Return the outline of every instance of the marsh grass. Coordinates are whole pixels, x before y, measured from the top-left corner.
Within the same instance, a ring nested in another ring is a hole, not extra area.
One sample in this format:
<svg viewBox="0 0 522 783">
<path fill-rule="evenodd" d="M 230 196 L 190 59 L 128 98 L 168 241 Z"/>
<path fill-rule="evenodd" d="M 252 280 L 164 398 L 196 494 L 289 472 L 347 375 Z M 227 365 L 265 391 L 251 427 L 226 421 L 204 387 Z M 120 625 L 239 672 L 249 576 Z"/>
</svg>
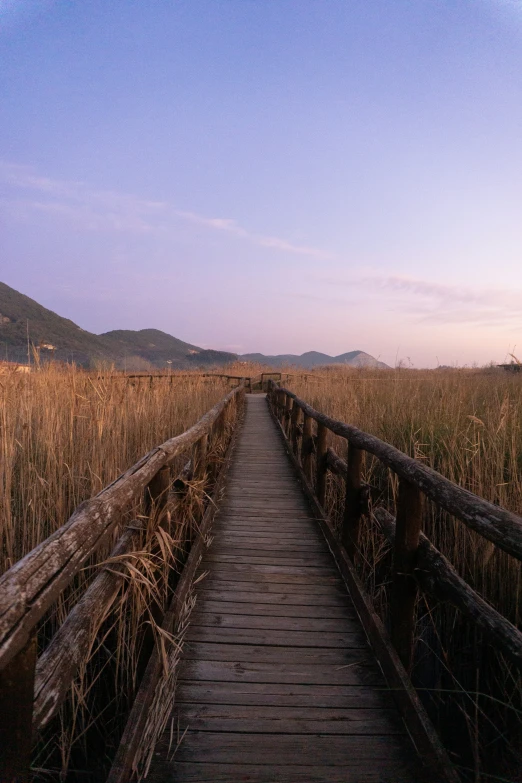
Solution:
<svg viewBox="0 0 522 783">
<path fill-rule="evenodd" d="M 187 429 L 229 391 L 225 379 L 203 377 L 199 374 L 173 374 L 166 378 L 127 378 L 115 372 L 96 378 L 74 368 L 47 367 L 30 374 L 4 373 L 0 378 L 0 574 L 61 526 L 79 504 L 101 490 L 155 446 Z M 166 662 L 173 655 L 174 641 L 163 634 L 158 624 L 183 564 L 210 490 L 202 479 L 188 479 L 181 494 L 171 491 L 165 507 L 148 509 L 142 500 L 126 512 L 111 540 L 86 563 L 40 624 L 38 638 L 40 652 L 101 568 L 119 568 L 121 587 L 117 598 L 101 625 L 64 705 L 40 735 L 32 762 L 35 780 L 104 780 L 154 641 L 158 642 Z M 142 528 L 136 551 L 112 560 L 109 554 L 123 527 L 131 523 Z M 222 459 L 234 422 L 227 420 L 222 438 L 211 443 L 209 457 L 216 467 Z M 187 458 L 186 454 L 173 465 L 172 480 L 181 473 Z"/>
<path fill-rule="evenodd" d="M 287 386 L 317 409 L 379 437 L 435 469 L 449 479 L 484 498 L 522 516 L 522 378 L 498 370 L 376 371 L 324 368 L 306 377 L 295 375 Z M 416 653 L 413 680 L 465 779 L 477 782 L 494 773 L 508 780 L 519 780 L 522 727 L 521 675 L 454 609 L 425 598 L 418 599 Z M 514 624 L 522 628 L 522 599 L 521 562 L 502 552 L 454 518 L 427 501 L 424 516 L 424 532 L 448 558 L 463 578 Z M 371 518 L 364 522 L 356 565 L 383 621 L 388 620 L 391 551 Z M 363 478 L 371 487 L 371 504 L 387 506 L 394 513 L 397 478 L 374 458 L 367 454 Z M 330 475 L 328 481 L 327 506 L 331 518 L 340 525 L 344 494 L 343 481 Z M 331 435 L 331 445 L 346 459 L 346 443 Z"/>
</svg>

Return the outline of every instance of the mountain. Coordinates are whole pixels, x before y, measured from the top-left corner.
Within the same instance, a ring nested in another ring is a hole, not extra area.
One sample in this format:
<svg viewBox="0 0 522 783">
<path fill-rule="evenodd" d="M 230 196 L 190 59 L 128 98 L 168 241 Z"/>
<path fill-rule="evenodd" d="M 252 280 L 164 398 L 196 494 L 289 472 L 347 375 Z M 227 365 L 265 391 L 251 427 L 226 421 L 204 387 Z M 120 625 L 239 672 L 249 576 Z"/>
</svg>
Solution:
<svg viewBox="0 0 522 783">
<path fill-rule="evenodd" d="M 27 362 L 28 342 L 39 349 L 41 358 L 51 358 L 69 362 L 73 361 L 84 366 L 94 366 L 102 362 L 110 362 L 121 368 L 140 370 L 152 367 L 193 368 L 230 363 L 237 358 L 235 354 L 220 351 L 206 350 L 179 340 L 159 330 L 149 329 L 138 331 L 122 330 L 96 335 L 82 329 L 72 321 L 62 317 L 3 283 L 0 283 L 0 360 L 5 358 L 15 362 Z"/>
<path fill-rule="evenodd" d="M 287 354 L 271 356 L 266 356 L 260 353 L 245 354 L 239 357 L 242 361 L 251 361 L 275 367 L 294 366 L 310 369 L 320 366 L 336 364 L 341 364 L 359 368 L 364 367 L 375 369 L 389 369 L 388 365 L 376 359 L 370 355 L 360 350 L 356 350 L 333 357 L 323 353 L 312 351 L 299 355 Z"/>
<path fill-rule="evenodd" d="M 98 337 L 105 347 L 120 357 L 131 356 L 140 358 L 158 367 L 172 366 L 177 368 L 182 367 L 186 368 L 228 363 L 238 359 L 235 354 L 215 350 L 203 349 L 191 344 L 186 343 L 164 332 L 154 329 L 144 329 L 139 331 L 123 330 L 116 330 L 102 334 Z"/>
</svg>

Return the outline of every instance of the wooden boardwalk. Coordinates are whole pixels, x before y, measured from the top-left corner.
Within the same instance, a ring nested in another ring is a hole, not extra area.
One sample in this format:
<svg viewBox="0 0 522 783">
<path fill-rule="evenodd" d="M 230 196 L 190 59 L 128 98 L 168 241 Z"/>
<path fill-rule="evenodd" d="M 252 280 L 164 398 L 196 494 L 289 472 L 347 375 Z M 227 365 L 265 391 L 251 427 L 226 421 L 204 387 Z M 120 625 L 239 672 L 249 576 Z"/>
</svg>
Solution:
<svg viewBox="0 0 522 783">
<path fill-rule="evenodd" d="M 263 396 L 248 396 L 245 422 L 237 442 L 224 499 L 212 528 L 213 541 L 199 569 L 208 573 L 197 585 L 197 601 L 184 647 L 173 714 L 158 745 L 148 780 L 188 782 L 247 781 L 263 783 L 399 783 L 425 780 L 415 752 L 390 695 L 324 539 L 317 528 Z"/>
</svg>

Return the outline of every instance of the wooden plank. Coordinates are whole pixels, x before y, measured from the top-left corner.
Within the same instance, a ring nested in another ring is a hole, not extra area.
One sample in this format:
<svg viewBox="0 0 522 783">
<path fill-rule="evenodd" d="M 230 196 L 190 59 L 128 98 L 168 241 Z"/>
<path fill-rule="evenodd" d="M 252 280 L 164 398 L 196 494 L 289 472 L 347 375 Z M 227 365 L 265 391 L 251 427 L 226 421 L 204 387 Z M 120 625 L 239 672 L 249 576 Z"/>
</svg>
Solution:
<svg viewBox="0 0 522 783">
<path fill-rule="evenodd" d="M 230 600 L 213 600 L 207 596 L 200 595 L 197 600 L 202 602 L 202 611 L 196 606 L 194 617 L 198 617 L 205 615 L 211 616 L 215 613 L 229 616 L 236 615 L 243 615 L 247 612 L 249 617 L 268 617 L 273 619 L 282 618 L 323 618 L 327 620 L 342 620 L 346 618 L 355 619 L 356 615 L 355 610 L 348 607 L 343 603 L 331 606 L 321 605 L 317 606 L 301 605 L 292 605 L 287 603 L 275 602 L 271 603 L 247 602 L 235 600 L 235 593 L 229 593 Z"/>
<path fill-rule="evenodd" d="M 392 770 L 388 768 L 383 777 L 383 771 L 365 761 L 350 761 L 350 768 L 329 766 L 301 765 L 284 766 L 275 764 L 218 764 L 192 761 L 188 763 L 181 762 L 176 755 L 173 762 L 159 771 L 159 776 L 152 775 L 146 779 L 154 783 L 162 783 L 167 779 L 164 775 L 173 775 L 177 783 L 231 783 L 231 781 L 243 781 L 249 783 L 307 783 L 395 783 L 412 779 L 411 770 L 404 764 L 397 762 Z"/>
<path fill-rule="evenodd" d="M 243 603 L 241 613 L 227 613 L 227 610 L 213 611 L 207 602 L 201 610 L 196 609 L 191 616 L 191 627 L 203 627 L 235 629 L 260 629 L 286 631 L 318 632 L 333 633 L 339 632 L 346 633 L 353 632 L 355 628 L 360 633 L 357 621 L 345 616 L 332 618 L 295 616 L 291 617 L 287 615 L 279 616 L 275 615 L 272 606 L 267 607 L 271 614 L 260 615 L 253 613 L 258 607 L 247 613 Z M 221 608 L 227 605 L 220 604 Z"/>
<path fill-rule="evenodd" d="M 200 605 L 209 598 L 224 602 L 229 601 L 265 605 L 279 606 L 333 607 L 343 608 L 347 606 L 354 606 L 344 590 L 340 590 L 335 593 L 329 590 L 321 592 L 312 591 L 306 592 L 300 590 L 296 592 L 288 591 L 285 586 L 285 592 L 270 592 L 266 590 L 261 591 L 259 587 L 249 590 L 225 589 L 208 587 L 208 580 L 203 580 L 198 591 Z"/>
<path fill-rule="evenodd" d="M 185 704 L 178 701 L 175 715 L 182 731 L 188 726 L 190 730 L 217 732 L 298 734 L 363 735 L 373 734 L 388 735 L 405 734 L 405 728 L 394 710 L 335 710 L 310 707 L 305 711 L 297 707 L 280 707 L 253 705 L 241 705 Z"/>
<path fill-rule="evenodd" d="M 383 710 L 394 709 L 393 701 L 389 692 L 369 686 L 338 684 L 334 685 L 325 685 L 270 683 L 253 683 L 191 680 L 186 678 L 179 683 L 177 698 L 180 702 L 211 704 L 265 705 L 273 708 L 286 706 L 311 709 L 310 705 L 319 708 L 364 710 L 369 709 Z"/>
<path fill-rule="evenodd" d="M 275 584 L 291 583 L 300 584 L 310 584 L 312 578 L 315 584 L 341 584 L 339 577 L 335 571 L 330 567 L 325 568 L 312 566 L 308 567 L 265 565 L 226 564 L 226 577 L 228 581 L 252 581 L 267 582 Z M 218 569 L 213 569 L 215 575 Z"/>
<path fill-rule="evenodd" d="M 214 572 L 210 572 L 205 576 L 204 581 L 200 583 L 207 590 L 228 590 L 236 592 L 253 592 L 258 593 L 261 588 L 264 593 L 283 593 L 287 594 L 294 593 L 304 598 L 308 596 L 329 597 L 335 594 L 341 597 L 346 597 L 346 591 L 342 582 L 338 580 L 329 583 L 311 584 L 307 581 L 303 582 L 280 581 L 276 582 L 262 582 L 255 577 L 251 579 L 239 578 L 235 580 L 229 579 L 229 575 L 218 575 Z"/>
<path fill-rule="evenodd" d="M 192 624 L 187 634 L 187 639 L 191 641 L 227 643 L 237 645 L 247 644 L 258 645 L 277 645 L 284 648 L 293 647 L 337 648 L 344 649 L 355 646 L 359 647 L 364 646 L 365 640 L 359 628 L 351 632 L 321 632 L 290 630 L 266 630 L 250 628 L 245 629 L 225 627 L 211 627 Z"/>
<path fill-rule="evenodd" d="M 212 553 L 207 555 L 206 560 L 209 564 L 215 563 L 228 564 L 240 564 L 286 566 L 309 568 L 321 568 L 329 571 L 332 568 L 330 562 L 324 553 L 319 554 L 313 553 L 308 555 L 300 554 L 293 554 L 289 555 L 282 552 L 266 552 L 260 551 L 256 554 L 252 554 L 257 550 L 246 550 L 246 554 L 239 551 L 229 554 L 223 552 L 215 549 Z"/>
<path fill-rule="evenodd" d="M 208 681 L 274 683 L 290 684 L 327 685 L 371 685 L 383 687 L 381 675 L 375 669 L 341 663 L 330 651 L 325 657 L 327 664 L 330 657 L 335 659 L 327 666 L 322 658 L 320 663 L 278 662 L 271 659 L 267 662 L 239 660 L 217 660 L 185 659 L 183 669 L 183 677 Z M 305 656 L 306 651 L 299 651 L 299 659 Z"/>
<path fill-rule="evenodd" d="M 294 765 L 297 758 L 302 763 L 330 766 L 345 766 L 347 759 L 364 761 L 374 764 L 389 762 L 393 765 L 402 760 L 404 745 L 402 739 L 392 735 L 352 736 L 343 736 L 316 735 L 312 744 L 308 736 L 287 734 L 265 734 L 194 732 L 189 731 L 176 753 L 176 761 L 195 761 L 204 757 L 207 763 L 246 763 L 261 764 L 276 760 L 279 765 Z"/>
</svg>

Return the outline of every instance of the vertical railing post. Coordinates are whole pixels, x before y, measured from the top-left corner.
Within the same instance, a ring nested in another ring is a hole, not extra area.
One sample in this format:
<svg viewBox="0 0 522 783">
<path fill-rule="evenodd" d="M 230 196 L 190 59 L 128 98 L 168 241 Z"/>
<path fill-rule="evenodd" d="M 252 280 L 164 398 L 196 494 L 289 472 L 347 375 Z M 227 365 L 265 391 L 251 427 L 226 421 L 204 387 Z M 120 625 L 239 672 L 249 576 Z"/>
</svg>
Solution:
<svg viewBox="0 0 522 783">
<path fill-rule="evenodd" d="M 318 424 L 316 444 L 316 493 L 319 503 L 324 506 L 326 494 L 326 487 L 327 467 L 326 462 L 327 440 L 327 427 L 319 422 Z"/>
<path fill-rule="evenodd" d="M 312 481 L 312 470 L 313 448 L 313 438 L 312 431 L 313 419 L 306 414 L 304 414 L 303 427 L 303 434 L 301 448 L 301 460 L 304 473 L 310 484 Z"/>
<path fill-rule="evenodd" d="M 422 523 L 423 495 L 418 487 L 400 478 L 396 517 L 396 528 L 393 563 L 391 607 L 391 634 L 393 643 L 405 667 L 409 672 L 412 663 L 416 600 L 418 589 L 413 574 L 415 565 Z"/>
<path fill-rule="evenodd" d="M 298 405 L 294 399 L 291 415 L 290 431 L 290 435 L 289 440 L 294 454 L 297 458 L 299 446 L 299 438 L 298 427 L 301 411 L 301 409 Z"/>
<path fill-rule="evenodd" d="M 16 655 L 0 672 L 0 781 L 8 783 L 28 783 L 32 740 L 34 685 L 37 643 L 35 634 Z"/>
<path fill-rule="evenodd" d="M 284 427 L 285 433 L 288 439 L 290 437 L 291 419 L 292 411 L 294 403 L 293 399 L 287 393 L 285 396 L 286 399 L 285 404 L 284 423 Z"/>
<path fill-rule="evenodd" d="M 286 396 L 284 392 L 279 388 L 277 396 L 277 412 L 276 410 L 278 420 L 280 421 L 281 425 L 283 424 L 284 410 Z"/>
<path fill-rule="evenodd" d="M 349 444 L 348 446 L 345 500 L 343 518 L 341 540 L 350 558 L 353 558 L 357 550 L 359 535 L 360 520 L 362 508 L 361 499 L 361 475 L 363 451 Z"/>
</svg>

